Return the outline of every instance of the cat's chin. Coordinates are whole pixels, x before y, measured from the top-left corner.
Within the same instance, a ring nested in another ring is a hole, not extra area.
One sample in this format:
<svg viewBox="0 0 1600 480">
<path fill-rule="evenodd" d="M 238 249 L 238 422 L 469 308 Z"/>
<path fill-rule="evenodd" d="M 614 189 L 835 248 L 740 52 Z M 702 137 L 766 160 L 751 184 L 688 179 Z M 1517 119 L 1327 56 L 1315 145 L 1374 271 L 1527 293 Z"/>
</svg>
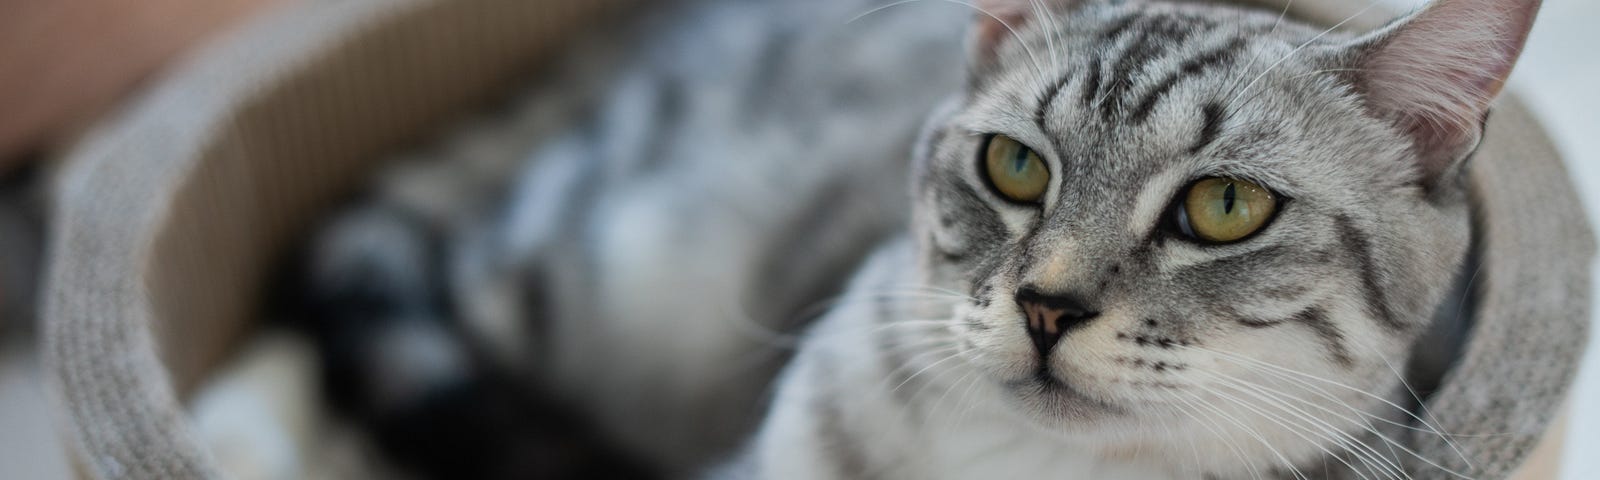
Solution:
<svg viewBox="0 0 1600 480">
<path fill-rule="evenodd" d="M 1070 434 L 1092 432 L 1108 420 L 1122 416 L 1123 410 L 1116 406 L 1096 399 L 1088 395 L 1079 387 L 1055 373 L 1040 369 L 1028 375 L 1004 381 L 1004 388 L 1018 408 L 1027 416 L 1040 422 L 1051 430 Z"/>
</svg>

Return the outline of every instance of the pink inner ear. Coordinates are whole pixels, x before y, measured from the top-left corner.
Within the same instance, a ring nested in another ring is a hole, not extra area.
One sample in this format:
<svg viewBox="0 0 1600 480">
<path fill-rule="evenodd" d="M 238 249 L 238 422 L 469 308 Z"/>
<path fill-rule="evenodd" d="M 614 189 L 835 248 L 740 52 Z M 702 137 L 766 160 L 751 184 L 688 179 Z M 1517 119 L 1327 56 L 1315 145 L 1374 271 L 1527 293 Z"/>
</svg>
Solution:
<svg viewBox="0 0 1600 480">
<path fill-rule="evenodd" d="M 1471 145 L 1459 145 L 1475 139 L 1484 113 L 1503 85 L 1518 57 L 1539 5 L 1539 0 L 1437 0 L 1405 22 L 1381 33 L 1361 66 L 1369 99 L 1376 107 L 1393 113 L 1414 136 L 1423 150 L 1452 154 Z M 1435 170 L 1449 165 L 1424 165 L 1426 170 Z"/>
<path fill-rule="evenodd" d="M 981 10 L 977 15 L 973 39 L 975 52 L 983 58 L 990 58 L 1002 43 L 1012 36 L 1012 30 L 1020 31 L 1030 16 L 1032 7 L 1027 1 L 1011 0 L 988 0 L 976 4 Z"/>
</svg>

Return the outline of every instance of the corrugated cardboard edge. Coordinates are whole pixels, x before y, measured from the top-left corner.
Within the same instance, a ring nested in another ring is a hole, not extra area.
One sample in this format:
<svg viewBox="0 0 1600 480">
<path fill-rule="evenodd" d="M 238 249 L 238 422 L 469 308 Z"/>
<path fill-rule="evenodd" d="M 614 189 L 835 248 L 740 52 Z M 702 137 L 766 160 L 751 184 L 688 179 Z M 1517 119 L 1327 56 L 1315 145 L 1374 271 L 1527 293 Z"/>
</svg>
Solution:
<svg viewBox="0 0 1600 480">
<path fill-rule="evenodd" d="M 176 72 L 83 142 L 68 160 L 59 185 L 44 307 L 44 352 L 79 459 L 92 476 L 126 478 L 212 478 L 219 474 L 190 432 L 179 399 L 233 345 L 254 315 L 267 263 L 292 234 L 385 150 L 484 98 L 619 1 L 591 2 L 504 0 L 349 0 L 294 2 L 253 21 Z"/>
</svg>

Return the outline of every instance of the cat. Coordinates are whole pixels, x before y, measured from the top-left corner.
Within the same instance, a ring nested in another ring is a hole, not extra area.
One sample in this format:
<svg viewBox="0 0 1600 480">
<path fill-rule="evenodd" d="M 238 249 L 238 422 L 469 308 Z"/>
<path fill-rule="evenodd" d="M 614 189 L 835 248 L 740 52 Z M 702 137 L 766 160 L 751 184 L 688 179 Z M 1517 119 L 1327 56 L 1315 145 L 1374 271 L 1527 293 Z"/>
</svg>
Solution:
<svg viewBox="0 0 1600 480">
<path fill-rule="evenodd" d="M 1235 478 L 1464 478 L 1390 440 L 1399 424 L 1430 432 L 1401 373 L 1467 260 L 1472 228 L 1463 178 L 1492 103 L 1516 61 L 1539 6 L 1539 0 L 1439 0 L 1372 33 L 1357 35 L 1285 21 L 1280 12 L 1156 0 L 981 0 L 970 36 L 966 87 L 929 119 L 913 154 L 911 227 L 872 255 L 835 308 L 816 324 L 782 378 L 769 415 L 745 454 L 712 477 L 773 479 L 958 478 L 1228 479 Z"/>
</svg>

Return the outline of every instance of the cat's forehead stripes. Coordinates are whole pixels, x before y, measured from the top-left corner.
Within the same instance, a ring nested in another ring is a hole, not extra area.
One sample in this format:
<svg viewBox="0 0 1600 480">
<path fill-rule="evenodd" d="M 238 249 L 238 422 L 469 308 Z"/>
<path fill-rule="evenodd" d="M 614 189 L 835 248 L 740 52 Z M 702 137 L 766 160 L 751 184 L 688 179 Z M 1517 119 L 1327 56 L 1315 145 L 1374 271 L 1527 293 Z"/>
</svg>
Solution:
<svg viewBox="0 0 1600 480">
<path fill-rule="evenodd" d="M 1203 122 L 1197 141 L 1188 150 L 1188 154 L 1198 154 L 1215 141 L 1219 135 L 1224 122 L 1226 113 L 1222 105 L 1214 101 L 1206 103 L 1202 108 Z"/>
</svg>

